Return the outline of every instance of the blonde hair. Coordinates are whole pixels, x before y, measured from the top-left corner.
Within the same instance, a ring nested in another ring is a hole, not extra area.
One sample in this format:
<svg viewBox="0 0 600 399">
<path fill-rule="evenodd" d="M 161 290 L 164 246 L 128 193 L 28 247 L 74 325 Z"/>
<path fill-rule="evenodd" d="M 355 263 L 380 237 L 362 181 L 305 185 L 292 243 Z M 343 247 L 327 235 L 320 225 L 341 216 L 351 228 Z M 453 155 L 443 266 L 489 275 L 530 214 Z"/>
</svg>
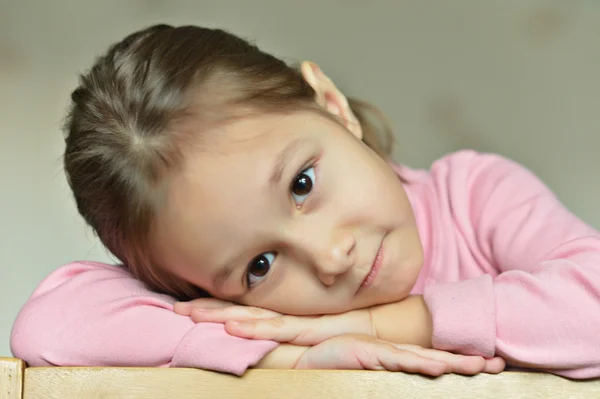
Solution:
<svg viewBox="0 0 600 399">
<path fill-rule="evenodd" d="M 207 122 L 226 112 L 227 104 L 239 104 L 256 109 L 277 112 L 286 112 L 304 108 L 321 111 L 316 104 L 314 90 L 304 80 L 299 71 L 237 36 L 221 30 L 190 26 L 175 27 L 164 25 L 157 25 L 134 33 L 110 47 L 106 54 L 98 58 L 92 68 L 80 78 L 80 84 L 71 95 L 72 102 L 65 125 L 66 143 L 64 166 L 79 212 L 96 233 L 102 242 L 130 271 L 133 275 L 154 290 L 183 300 L 205 295 L 202 290 L 168 273 L 152 261 L 148 247 L 149 234 L 159 206 L 165 181 L 178 168 L 182 155 L 183 142 L 191 137 L 180 127 L 188 118 L 204 118 Z M 389 156 L 392 143 L 389 125 L 377 109 L 361 100 L 349 99 L 350 106 L 361 123 L 365 143 L 382 156 Z"/>
</svg>

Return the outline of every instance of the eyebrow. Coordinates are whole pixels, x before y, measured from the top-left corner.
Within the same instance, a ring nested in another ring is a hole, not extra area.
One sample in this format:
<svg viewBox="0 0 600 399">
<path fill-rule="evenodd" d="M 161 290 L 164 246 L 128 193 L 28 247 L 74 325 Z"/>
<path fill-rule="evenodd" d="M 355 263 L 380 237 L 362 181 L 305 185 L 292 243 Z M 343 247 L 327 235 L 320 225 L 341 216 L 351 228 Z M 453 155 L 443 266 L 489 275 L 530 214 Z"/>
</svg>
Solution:
<svg viewBox="0 0 600 399">
<path fill-rule="evenodd" d="M 286 145 L 282 151 L 276 156 L 273 169 L 269 179 L 269 185 L 273 187 L 277 186 L 280 182 L 285 169 L 285 165 L 287 161 L 295 155 L 302 146 L 306 139 L 302 138 L 297 138 Z"/>
</svg>

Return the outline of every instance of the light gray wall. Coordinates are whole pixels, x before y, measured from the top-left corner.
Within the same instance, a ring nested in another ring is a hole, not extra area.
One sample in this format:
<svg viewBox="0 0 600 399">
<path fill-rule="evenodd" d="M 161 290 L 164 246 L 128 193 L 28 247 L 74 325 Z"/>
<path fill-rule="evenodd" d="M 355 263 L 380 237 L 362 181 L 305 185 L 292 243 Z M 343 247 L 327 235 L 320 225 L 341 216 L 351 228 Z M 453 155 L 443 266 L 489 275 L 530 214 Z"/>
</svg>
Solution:
<svg viewBox="0 0 600 399">
<path fill-rule="evenodd" d="M 75 259 L 109 260 L 108 256 L 79 218 L 61 172 L 62 137 L 59 128 L 70 91 L 76 83 L 76 73 L 89 66 L 94 56 L 129 32 L 156 22 L 220 26 L 255 40 L 266 49 L 292 60 L 313 59 L 349 93 L 377 103 L 390 117 L 398 134 L 397 159 L 422 168 L 440 155 L 464 147 L 497 152 L 514 158 L 537 172 L 575 213 L 600 228 L 600 162 L 597 155 L 600 144 L 600 3 L 590 0 L 556 1 L 497 0 L 413 1 L 304 0 L 292 1 L 156 1 L 0 0 L 0 273 L 0 355 L 9 355 L 8 337 L 14 316 L 40 280 L 56 267 Z"/>
</svg>

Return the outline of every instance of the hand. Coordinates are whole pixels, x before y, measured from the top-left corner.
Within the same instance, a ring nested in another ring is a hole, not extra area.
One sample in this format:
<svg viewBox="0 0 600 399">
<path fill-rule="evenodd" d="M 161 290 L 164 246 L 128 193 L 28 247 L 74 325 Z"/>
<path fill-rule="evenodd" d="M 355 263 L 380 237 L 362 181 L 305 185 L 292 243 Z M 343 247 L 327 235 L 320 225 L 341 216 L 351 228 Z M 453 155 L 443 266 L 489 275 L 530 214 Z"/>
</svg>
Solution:
<svg viewBox="0 0 600 399">
<path fill-rule="evenodd" d="M 376 332 L 372 325 L 369 310 L 356 310 L 341 314 L 318 316 L 293 316 L 283 315 L 273 311 L 249 306 L 240 306 L 229 302 L 205 298 L 175 305 L 176 313 L 189 316 L 196 322 L 203 322 L 224 323 L 226 330 L 229 334 L 245 338 L 270 340 L 298 345 L 315 345 L 333 337 L 345 334 L 359 334 L 376 336 Z"/>
<path fill-rule="evenodd" d="M 471 375 L 481 372 L 490 373 L 499 373 L 505 369 L 505 361 L 500 358 L 485 359 L 479 356 L 467 356 L 411 345 L 392 344 L 370 336 L 376 335 L 371 323 L 368 310 L 358 310 L 336 315 L 316 316 L 288 316 L 269 310 L 254 307 L 237 305 L 230 302 L 209 298 L 204 298 L 176 304 L 174 308 L 176 313 L 191 317 L 196 322 L 210 322 L 225 323 L 226 329 L 230 334 L 252 339 L 269 339 L 277 341 L 311 346 L 298 362 L 296 368 L 329 369 L 348 369 L 391 370 L 391 366 L 399 367 L 392 371 L 418 372 L 429 375 L 441 375 L 431 372 L 440 365 L 432 365 L 432 361 L 441 362 L 445 364 L 443 373 L 457 373 Z M 367 356 L 371 363 L 359 363 L 365 360 L 359 356 Z M 392 358 L 392 363 L 380 364 Z M 237 320 L 245 322 L 235 324 Z M 368 345 L 361 349 L 366 341 Z M 392 354 L 387 352 L 395 348 Z"/>
<path fill-rule="evenodd" d="M 177 302 L 173 305 L 173 309 L 175 313 L 185 316 L 191 316 L 191 312 L 195 309 L 214 309 L 233 306 L 239 306 L 234 303 L 214 298 L 207 297 L 209 298 L 200 298 L 185 302 Z"/>
<path fill-rule="evenodd" d="M 314 345 L 334 336 L 345 334 L 362 334 L 374 336 L 389 342 L 415 345 L 430 348 L 432 336 L 432 319 L 421 295 L 412 295 L 400 301 L 376 306 L 366 309 L 350 311 L 346 313 L 320 316 L 286 316 L 273 311 L 249 306 L 242 306 L 227 302 L 209 298 L 199 299 L 175 305 L 175 312 L 191 317 L 195 322 L 205 322 L 224 323 L 227 331 L 232 335 L 252 339 L 263 339 L 302 345 Z"/>
<path fill-rule="evenodd" d="M 431 349 L 425 349 L 417 346 L 393 344 L 368 336 L 352 335 L 344 335 L 332 338 L 308 349 L 299 359 L 295 368 L 300 369 L 354 369 L 400 371 L 411 373 L 419 373 L 431 376 L 437 376 L 447 373 L 454 373 L 468 375 L 474 375 L 482 372 L 495 374 L 504 371 L 505 363 L 502 358 L 485 359 L 479 356 L 467 356 Z"/>
</svg>

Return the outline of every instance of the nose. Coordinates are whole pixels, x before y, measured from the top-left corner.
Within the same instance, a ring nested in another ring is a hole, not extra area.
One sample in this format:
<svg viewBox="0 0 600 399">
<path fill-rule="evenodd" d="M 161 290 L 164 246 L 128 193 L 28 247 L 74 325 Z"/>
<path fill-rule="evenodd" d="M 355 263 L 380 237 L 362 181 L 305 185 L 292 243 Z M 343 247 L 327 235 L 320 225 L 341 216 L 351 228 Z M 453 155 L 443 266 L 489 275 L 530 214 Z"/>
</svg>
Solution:
<svg viewBox="0 0 600 399">
<path fill-rule="evenodd" d="M 354 236 L 350 232 L 345 232 L 334 237 L 331 241 L 330 245 L 325 247 L 322 253 L 318 254 L 315 260 L 316 269 L 318 277 L 325 285 L 330 286 L 335 283 L 338 277 L 347 272 L 352 266 L 354 262 L 354 250 L 356 243 Z"/>
</svg>

